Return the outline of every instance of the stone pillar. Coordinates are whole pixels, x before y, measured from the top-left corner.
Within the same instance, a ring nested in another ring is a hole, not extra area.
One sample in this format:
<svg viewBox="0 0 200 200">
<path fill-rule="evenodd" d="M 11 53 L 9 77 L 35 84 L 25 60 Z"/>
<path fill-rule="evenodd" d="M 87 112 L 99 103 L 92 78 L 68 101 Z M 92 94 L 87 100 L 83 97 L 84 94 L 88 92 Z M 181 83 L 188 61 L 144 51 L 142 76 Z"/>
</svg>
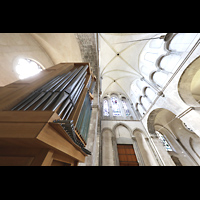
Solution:
<svg viewBox="0 0 200 200">
<path fill-rule="evenodd" d="M 113 134 L 112 136 L 112 131 L 108 129 L 107 129 L 102 132 L 102 166 L 114 166 L 114 162 L 113 147 L 112 140 Z"/>
<path fill-rule="evenodd" d="M 137 130 L 134 134 L 136 140 L 140 151 L 145 164 L 145 166 L 158 166 L 157 162 L 155 160 L 154 156 L 153 156 L 151 151 L 142 133 L 138 131 Z"/>
</svg>

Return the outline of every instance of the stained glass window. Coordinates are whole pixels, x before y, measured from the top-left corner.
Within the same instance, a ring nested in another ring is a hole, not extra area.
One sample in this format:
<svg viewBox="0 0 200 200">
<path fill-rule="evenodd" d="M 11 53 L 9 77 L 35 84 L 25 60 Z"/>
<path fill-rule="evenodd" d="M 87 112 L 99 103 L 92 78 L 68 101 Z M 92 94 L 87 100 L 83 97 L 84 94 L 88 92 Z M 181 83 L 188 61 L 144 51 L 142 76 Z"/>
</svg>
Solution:
<svg viewBox="0 0 200 200">
<path fill-rule="evenodd" d="M 111 100 L 112 108 L 113 112 L 113 116 L 121 116 L 121 112 L 119 106 L 118 99 L 116 97 L 112 97 Z"/>
<path fill-rule="evenodd" d="M 122 100 L 122 103 L 126 116 L 130 116 L 130 113 L 126 103 L 125 100 Z"/>
<path fill-rule="evenodd" d="M 155 131 L 158 137 L 162 142 L 164 146 L 167 151 L 174 151 L 172 149 L 164 137 L 160 132 L 156 131 Z"/>
<path fill-rule="evenodd" d="M 103 104 L 103 115 L 105 116 L 109 116 L 109 111 L 108 100 L 104 99 Z"/>
</svg>

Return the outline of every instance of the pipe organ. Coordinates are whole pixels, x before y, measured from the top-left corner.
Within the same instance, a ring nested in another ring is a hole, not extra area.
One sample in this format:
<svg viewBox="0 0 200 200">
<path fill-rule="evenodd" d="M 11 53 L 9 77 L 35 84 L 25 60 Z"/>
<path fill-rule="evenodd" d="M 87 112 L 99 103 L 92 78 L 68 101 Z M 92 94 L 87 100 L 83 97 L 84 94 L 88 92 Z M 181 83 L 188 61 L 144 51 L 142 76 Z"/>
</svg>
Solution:
<svg viewBox="0 0 200 200">
<path fill-rule="evenodd" d="M 0 165 L 46 165 L 50 166 L 55 165 L 76 165 L 80 162 L 84 162 L 86 156 L 91 155 L 91 153 L 86 147 L 92 109 L 92 105 L 93 93 L 96 81 L 96 78 L 91 71 L 89 63 L 61 63 L 39 73 L 39 74 L 29 78 L 15 82 L 4 87 L 0 88 Z"/>
</svg>

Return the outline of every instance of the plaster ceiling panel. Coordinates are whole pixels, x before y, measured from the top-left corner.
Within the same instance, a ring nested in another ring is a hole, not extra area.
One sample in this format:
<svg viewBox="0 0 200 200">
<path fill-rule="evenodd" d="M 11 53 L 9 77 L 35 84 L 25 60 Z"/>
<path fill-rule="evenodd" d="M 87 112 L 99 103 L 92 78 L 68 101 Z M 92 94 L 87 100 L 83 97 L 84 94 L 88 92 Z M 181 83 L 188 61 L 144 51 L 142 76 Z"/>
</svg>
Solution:
<svg viewBox="0 0 200 200">
<path fill-rule="evenodd" d="M 133 72 L 134 74 L 134 68 L 133 68 L 126 63 L 126 61 L 125 61 L 119 57 L 118 56 L 114 58 L 103 70 L 101 75 L 102 75 L 107 72 L 112 71 L 118 70 L 122 70 L 130 72 Z"/>
<path fill-rule="evenodd" d="M 137 76 L 135 73 L 128 71 L 126 71 L 122 69 L 118 69 L 114 70 L 105 72 L 103 77 L 107 77 L 106 76 L 111 77 L 115 80 L 123 77 L 131 78 L 129 77 L 136 79 L 134 78 L 138 78 L 138 74 Z"/>
<path fill-rule="evenodd" d="M 129 97 L 130 97 L 130 90 L 132 82 L 136 79 L 135 78 L 130 76 L 125 76 L 127 77 L 123 77 L 121 78 L 116 80 L 116 82 L 121 86 L 119 87 L 123 88 L 125 94 Z"/>
<path fill-rule="evenodd" d="M 99 56 L 100 62 L 100 70 L 101 72 L 112 59 L 116 54 L 115 53 L 101 37 L 99 39 L 99 44 L 100 52 Z"/>
<path fill-rule="evenodd" d="M 116 52 L 120 52 L 122 51 L 132 44 L 131 42 L 127 42 L 127 41 L 138 40 L 142 38 L 143 39 L 151 37 L 155 35 L 155 33 L 106 33 L 102 34 L 101 32 L 101 35 L 107 42 Z"/>
<path fill-rule="evenodd" d="M 109 77 L 105 77 L 102 82 L 102 92 L 104 93 L 105 90 L 110 87 L 110 85 L 113 83 L 113 79 Z"/>
<path fill-rule="evenodd" d="M 124 91 L 117 82 L 112 82 L 109 87 L 105 88 L 104 92 L 103 90 L 103 95 L 108 93 L 112 94 L 110 93 L 120 93 L 124 94 L 125 92 Z"/>
<path fill-rule="evenodd" d="M 140 72 L 139 67 L 139 59 L 140 53 L 146 44 L 148 42 L 139 42 L 141 43 L 137 43 L 133 44 L 130 46 L 124 51 L 120 54 L 120 55 L 123 59 L 127 61 L 127 63 L 139 73 Z"/>
</svg>

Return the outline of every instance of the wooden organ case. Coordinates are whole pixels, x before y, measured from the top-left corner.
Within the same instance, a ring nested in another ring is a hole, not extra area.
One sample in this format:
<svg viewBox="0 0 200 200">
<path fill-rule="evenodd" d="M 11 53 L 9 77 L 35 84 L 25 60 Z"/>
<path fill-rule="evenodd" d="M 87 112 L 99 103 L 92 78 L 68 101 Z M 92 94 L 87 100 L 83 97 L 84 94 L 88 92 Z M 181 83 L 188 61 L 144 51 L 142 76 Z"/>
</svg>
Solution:
<svg viewBox="0 0 200 200">
<path fill-rule="evenodd" d="M 61 63 L 43 71 L 36 75 L 23 80 L 17 81 L 4 87 L 0 87 L 0 165 L 13 166 L 77 166 L 78 162 L 84 162 L 86 157 L 92 153 L 85 148 L 90 121 L 92 107 L 91 105 L 96 79 L 91 70 L 89 63 Z"/>
</svg>

